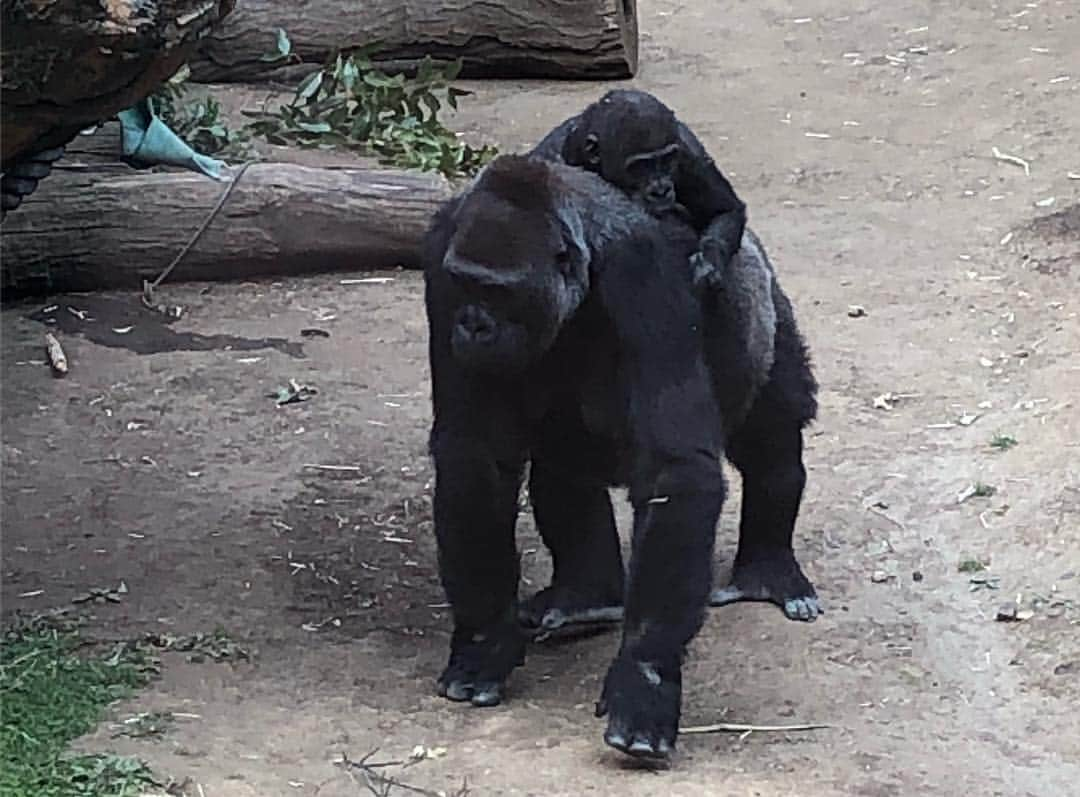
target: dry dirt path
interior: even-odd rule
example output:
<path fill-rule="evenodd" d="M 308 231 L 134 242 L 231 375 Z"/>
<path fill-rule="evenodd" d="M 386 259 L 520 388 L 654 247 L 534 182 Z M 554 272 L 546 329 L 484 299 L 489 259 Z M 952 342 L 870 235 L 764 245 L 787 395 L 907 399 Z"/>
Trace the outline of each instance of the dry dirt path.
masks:
<path fill-rule="evenodd" d="M 467 777 L 472 794 L 559 795 L 1067 795 L 1080 780 L 1080 245 L 1080 114 L 1080 12 L 1072 0 L 1017 2 L 667 2 L 641 2 L 644 66 L 636 85 L 657 92 L 697 131 L 750 204 L 752 223 L 769 247 L 812 346 L 822 386 L 821 417 L 808 441 L 810 480 L 796 544 L 829 612 L 812 626 L 789 623 L 772 607 L 741 605 L 711 613 L 686 667 L 685 722 L 829 723 L 832 728 L 804 733 L 684 737 L 673 769 L 653 774 L 627 767 L 603 746 L 591 709 L 616 636 L 538 648 L 513 678 L 510 703 L 488 711 L 463 708 L 432 696 L 449 631 L 430 536 L 426 335 L 418 275 L 396 273 L 391 283 L 341 286 L 338 277 L 259 284 L 169 287 L 169 299 L 190 308 L 179 330 L 300 341 L 300 328 L 320 325 L 333 337 L 303 339 L 303 358 L 286 346 L 137 353 L 67 336 L 74 371 L 63 381 L 22 362 L 39 356 L 40 327 L 22 306 L 3 310 L 3 611 L 64 605 L 80 592 L 124 580 L 130 590 L 120 604 L 97 607 L 90 631 L 100 636 L 209 631 L 219 624 L 255 653 L 251 664 L 194 664 L 170 653 L 162 680 L 123 709 L 189 712 L 161 741 L 90 739 L 149 759 L 159 771 L 190 776 L 207 797 L 365 794 L 364 788 L 332 763 L 343 754 L 401 758 L 419 744 L 448 750 L 403 772 L 410 784 L 451 792 Z M 482 83 L 457 123 L 510 149 L 523 148 L 607 87 L 598 85 Z M 312 401 L 279 409 L 264 395 L 292 377 L 319 387 Z M 737 501 L 725 513 L 717 552 L 721 578 L 733 552 Z M 997 608 L 1018 596 L 1035 616 L 1021 623 L 994 622 Z M 125 324 L 106 297 L 74 297 L 106 323 Z M 974 586 L 958 562 L 984 558 L 995 589 Z M 526 574 L 535 587 L 547 574 L 543 554 L 526 555 Z M 994 147 L 1030 160 L 1030 172 L 992 158 Z M 997 488 L 992 496 L 957 500 L 976 481 Z M 304 469 L 309 463 L 355 464 L 357 473 Z M 874 398 L 887 393 L 906 394 L 890 409 L 874 408 Z M 1019 442 L 1008 452 L 988 447 L 996 433 Z M 538 547 L 526 520 L 522 546 Z"/>

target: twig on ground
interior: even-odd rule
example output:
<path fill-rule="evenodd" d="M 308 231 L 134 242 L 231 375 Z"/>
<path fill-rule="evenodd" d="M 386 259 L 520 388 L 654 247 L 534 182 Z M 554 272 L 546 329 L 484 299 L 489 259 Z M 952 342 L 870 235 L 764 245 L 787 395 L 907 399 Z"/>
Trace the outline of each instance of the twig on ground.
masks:
<path fill-rule="evenodd" d="M 865 508 L 869 511 L 882 517 L 899 528 L 900 530 L 905 531 L 907 530 L 905 524 L 890 515 L 880 508 L 872 504 L 868 504 Z"/>
<path fill-rule="evenodd" d="M 1006 153 L 1004 153 L 995 146 L 992 150 L 995 159 L 1022 167 L 1026 175 L 1030 177 L 1030 166 L 1029 162 L 1017 156 Z"/>
<path fill-rule="evenodd" d="M 303 467 L 309 469 L 339 472 L 358 472 L 362 471 L 362 466 L 346 465 L 339 465 L 317 464 L 311 463 L 313 464 L 304 464 Z"/>
<path fill-rule="evenodd" d="M 683 727 L 679 729 L 679 734 L 701 734 L 727 732 L 746 734 L 754 732 L 794 732 L 830 728 L 828 724 L 816 723 L 781 725 L 758 725 L 739 723 L 717 723 L 707 725 Z"/>
<path fill-rule="evenodd" d="M 396 766 L 404 769 L 422 761 L 423 757 L 399 760 L 376 762 L 370 760 L 378 750 L 376 748 L 357 761 L 351 760 L 343 752 L 339 765 L 343 767 L 353 781 L 360 786 L 360 782 L 353 773 L 355 771 L 360 773 L 364 785 L 370 793 L 376 797 L 390 797 L 394 788 L 425 797 L 467 797 L 469 793 L 467 781 L 463 779 L 461 788 L 451 793 L 433 790 L 411 785 L 379 772 L 378 770 Z"/>
<path fill-rule="evenodd" d="M 45 336 L 46 350 L 49 361 L 52 368 L 56 374 L 62 376 L 67 374 L 68 370 L 68 362 L 64 350 L 56 337 L 51 332 L 47 332 Z"/>

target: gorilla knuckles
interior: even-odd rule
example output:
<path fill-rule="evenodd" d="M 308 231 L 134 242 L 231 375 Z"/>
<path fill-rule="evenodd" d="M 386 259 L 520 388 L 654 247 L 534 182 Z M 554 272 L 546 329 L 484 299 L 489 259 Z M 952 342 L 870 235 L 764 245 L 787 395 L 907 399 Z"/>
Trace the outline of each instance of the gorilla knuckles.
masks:
<path fill-rule="evenodd" d="M 530 488 L 538 529 L 554 560 L 554 587 L 586 595 L 584 605 L 613 589 L 623 604 L 623 643 L 605 678 L 601 709 L 608 713 L 607 743 L 632 755 L 665 757 L 675 745 L 681 701 L 681 663 L 685 648 L 700 628 L 711 585 L 712 548 L 725 488 L 720 461 L 722 420 L 703 355 L 701 305 L 692 289 L 686 262 L 698 236 L 685 225 L 656 221 L 599 177 L 571 167 L 503 155 L 436 215 L 427 239 L 425 275 L 434 415 L 430 444 L 435 466 L 434 517 L 442 581 L 455 619 L 449 661 L 438 682 L 441 695 L 479 705 L 494 705 L 502 699 L 505 680 L 521 660 L 525 639 L 517 622 L 519 567 L 514 535 L 518 496 L 526 462 L 531 462 Z M 634 511 L 634 546 L 626 583 L 607 486 L 628 483 Z"/>
<path fill-rule="evenodd" d="M 536 162 L 516 159 L 496 161 L 483 171 L 472 190 L 464 197 L 456 212 L 456 229 L 440 265 L 455 285 L 457 309 L 452 335 L 453 357 L 465 366 L 483 371 L 516 371 L 535 361 L 552 343 L 561 327 L 579 306 L 589 289 L 589 257 L 581 222 L 573 208 L 557 200 L 563 190 L 556 175 Z"/>

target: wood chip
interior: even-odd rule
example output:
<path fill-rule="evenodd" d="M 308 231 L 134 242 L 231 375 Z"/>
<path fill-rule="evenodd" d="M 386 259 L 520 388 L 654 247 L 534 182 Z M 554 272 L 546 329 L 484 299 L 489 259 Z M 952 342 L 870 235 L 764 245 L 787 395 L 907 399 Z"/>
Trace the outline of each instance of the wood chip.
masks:
<path fill-rule="evenodd" d="M 66 375 L 69 369 L 67 357 L 59 341 L 51 332 L 46 332 L 45 337 L 46 351 L 50 365 L 55 373 L 60 376 Z"/>

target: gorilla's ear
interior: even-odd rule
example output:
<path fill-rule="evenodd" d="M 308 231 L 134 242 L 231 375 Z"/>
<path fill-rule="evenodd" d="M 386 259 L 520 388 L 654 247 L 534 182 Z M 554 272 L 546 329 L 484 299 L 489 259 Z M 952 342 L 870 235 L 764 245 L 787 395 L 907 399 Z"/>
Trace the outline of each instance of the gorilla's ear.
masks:
<path fill-rule="evenodd" d="M 564 140 L 563 144 L 562 159 L 566 164 L 598 171 L 600 166 L 599 145 L 599 139 L 595 133 L 586 133 L 587 127 L 580 119 L 573 123 Z"/>
<path fill-rule="evenodd" d="M 587 282 L 588 276 L 588 269 L 591 258 L 582 220 L 577 211 L 569 207 L 559 208 L 556 214 L 563 231 L 565 251 L 576 275 Z"/>
<path fill-rule="evenodd" d="M 593 133 L 589 133 L 585 138 L 583 144 L 583 149 L 586 159 L 587 166 L 595 167 L 599 167 L 600 163 L 600 147 L 598 137 Z"/>

